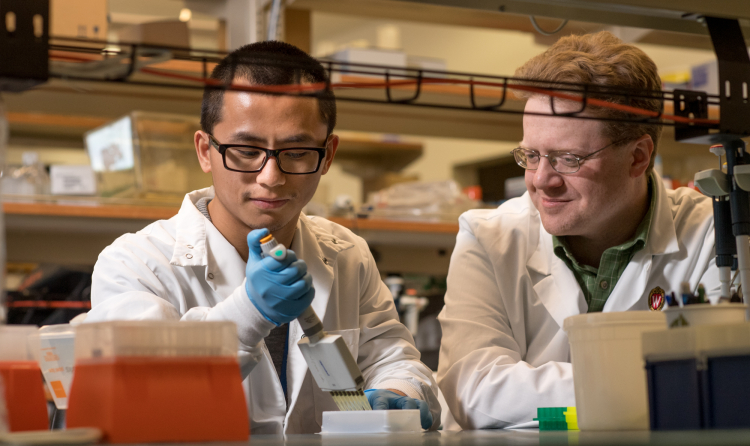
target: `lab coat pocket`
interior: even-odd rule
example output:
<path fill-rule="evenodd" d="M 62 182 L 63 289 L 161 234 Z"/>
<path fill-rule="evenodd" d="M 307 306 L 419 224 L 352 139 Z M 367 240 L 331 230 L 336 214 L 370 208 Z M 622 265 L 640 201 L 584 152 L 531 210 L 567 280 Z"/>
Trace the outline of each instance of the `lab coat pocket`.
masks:
<path fill-rule="evenodd" d="M 328 332 L 328 334 L 335 335 L 339 335 L 342 337 L 356 362 L 358 355 L 360 332 L 360 328 L 355 328 L 357 329 L 352 329 L 332 331 Z"/>

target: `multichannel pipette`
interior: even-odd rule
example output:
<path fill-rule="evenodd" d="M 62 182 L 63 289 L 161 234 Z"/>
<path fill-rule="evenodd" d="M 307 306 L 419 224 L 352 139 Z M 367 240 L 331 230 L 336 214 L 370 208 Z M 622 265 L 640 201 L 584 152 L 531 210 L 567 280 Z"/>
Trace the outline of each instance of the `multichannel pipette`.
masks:
<path fill-rule="evenodd" d="M 305 335 L 298 343 L 301 352 L 317 384 L 322 390 L 330 393 L 338 407 L 342 411 L 365 410 L 372 409 L 363 391 L 364 380 L 356 362 L 341 336 L 326 334 L 323 325 L 312 307 L 308 307 L 297 319 Z M 280 243 L 270 234 L 260 240 L 262 253 L 279 261 L 286 259 L 287 253 L 286 247 Z"/>

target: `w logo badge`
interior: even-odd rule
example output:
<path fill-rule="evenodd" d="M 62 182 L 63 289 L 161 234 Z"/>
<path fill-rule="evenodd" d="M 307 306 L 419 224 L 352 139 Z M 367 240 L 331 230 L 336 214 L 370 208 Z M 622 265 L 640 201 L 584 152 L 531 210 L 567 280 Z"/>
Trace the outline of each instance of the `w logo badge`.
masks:
<path fill-rule="evenodd" d="M 648 301 L 650 311 L 657 311 L 661 310 L 664 306 L 665 300 L 665 291 L 659 287 L 654 287 L 656 288 L 652 289 L 649 295 L 649 299 Z"/>

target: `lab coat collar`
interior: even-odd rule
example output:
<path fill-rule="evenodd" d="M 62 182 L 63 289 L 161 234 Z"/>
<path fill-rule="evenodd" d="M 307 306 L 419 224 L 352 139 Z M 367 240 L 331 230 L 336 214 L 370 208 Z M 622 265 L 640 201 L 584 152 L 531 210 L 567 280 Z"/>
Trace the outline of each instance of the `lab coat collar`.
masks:
<path fill-rule="evenodd" d="M 200 266 L 204 267 L 204 279 L 211 289 L 223 296 L 229 295 L 244 279 L 244 262 L 234 247 L 220 232 L 196 207 L 195 203 L 205 197 L 214 198 L 214 188 L 211 187 L 187 193 L 176 218 L 176 230 L 174 250 L 170 261 L 172 265 L 184 267 Z"/>
<path fill-rule="evenodd" d="M 673 217 L 671 202 L 667 195 L 663 180 L 656 172 L 652 172 L 652 178 L 654 197 L 656 201 L 647 243 L 644 249 L 651 255 L 661 255 L 677 253 L 680 249 Z"/>
<path fill-rule="evenodd" d="M 534 253 L 530 260 L 537 271 L 548 276 L 533 285 L 535 291 L 557 324 L 562 328 L 565 318 L 587 312 L 588 306 L 582 291 L 573 273 L 564 262 L 555 255 L 553 250 L 552 237 L 545 229 L 538 218 L 539 224 L 539 230 L 534 232 L 539 234 L 538 248 Z"/>
<path fill-rule="evenodd" d="M 676 253 L 680 250 L 673 217 L 670 200 L 667 196 L 666 189 L 660 176 L 655 171 L 652 175 L 653 194 L 652 198 L 656 200 L 647 242 L 644 248 L 636 253 L 622 274 L 602 310 L 606 312 L 617 311 L 627 311 L 644 299 L 649 291 L 647 288 L 654 257 L 657 256 Z"/>
<path fill-rule="evenodd" d="M 529 207 L 530 225 L 537 224 L 538 228 L 529 227 L 529 248 L 533 250 L 527 262 L 528 268 L 546 276 L 534 285 L 535 290 L 547 309 L 561 328 L 566 317 L 586 313 L 588 307 L 577 280 L 565 263 L 554 254 L 551 235 L 546 231 L 541 223 L 538 212 L 534 206 L 527 192 L 524 196 Z M 652 175 L 653 187 L 653 197 L 656 201 L 647 243 L 644 249 L 636 253 L 624 272 L 605 306 L 604 311 L 625 311 L 637 303 L 642 297 L 641 290 L 645 288 L 650 272 L 652 256 L 670 254 L 680 251 L 669 199 L 661 177 L 655 171 Z M 533 241 L 531 237 L 538 234 L 538 238 Z"/>
<path fill-rule="evenodd" d="M 214 189 L 212 185 L 211 187 L 194 191 L 185 195 L 180 209 L 176 217 L 176 230 L 174 251 L 170 263 L 175 266 L 206 266 L 208 262 L 206 239 L 206 225 L 208 221 L 194 204 L 202 197 L 214 197 Z"/>

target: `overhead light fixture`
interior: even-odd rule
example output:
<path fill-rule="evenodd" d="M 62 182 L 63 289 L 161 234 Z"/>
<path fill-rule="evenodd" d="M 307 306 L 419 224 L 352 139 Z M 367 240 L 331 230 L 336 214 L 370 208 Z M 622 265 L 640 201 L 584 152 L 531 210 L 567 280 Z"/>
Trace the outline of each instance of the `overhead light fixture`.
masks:
<path fill-rule="evenodd" d="M 182 8 L 179 14 L 179 20 L 182 22 L 187 22 L 191 20 L 192 16 L 192 11 L 188 8 Z"/>

